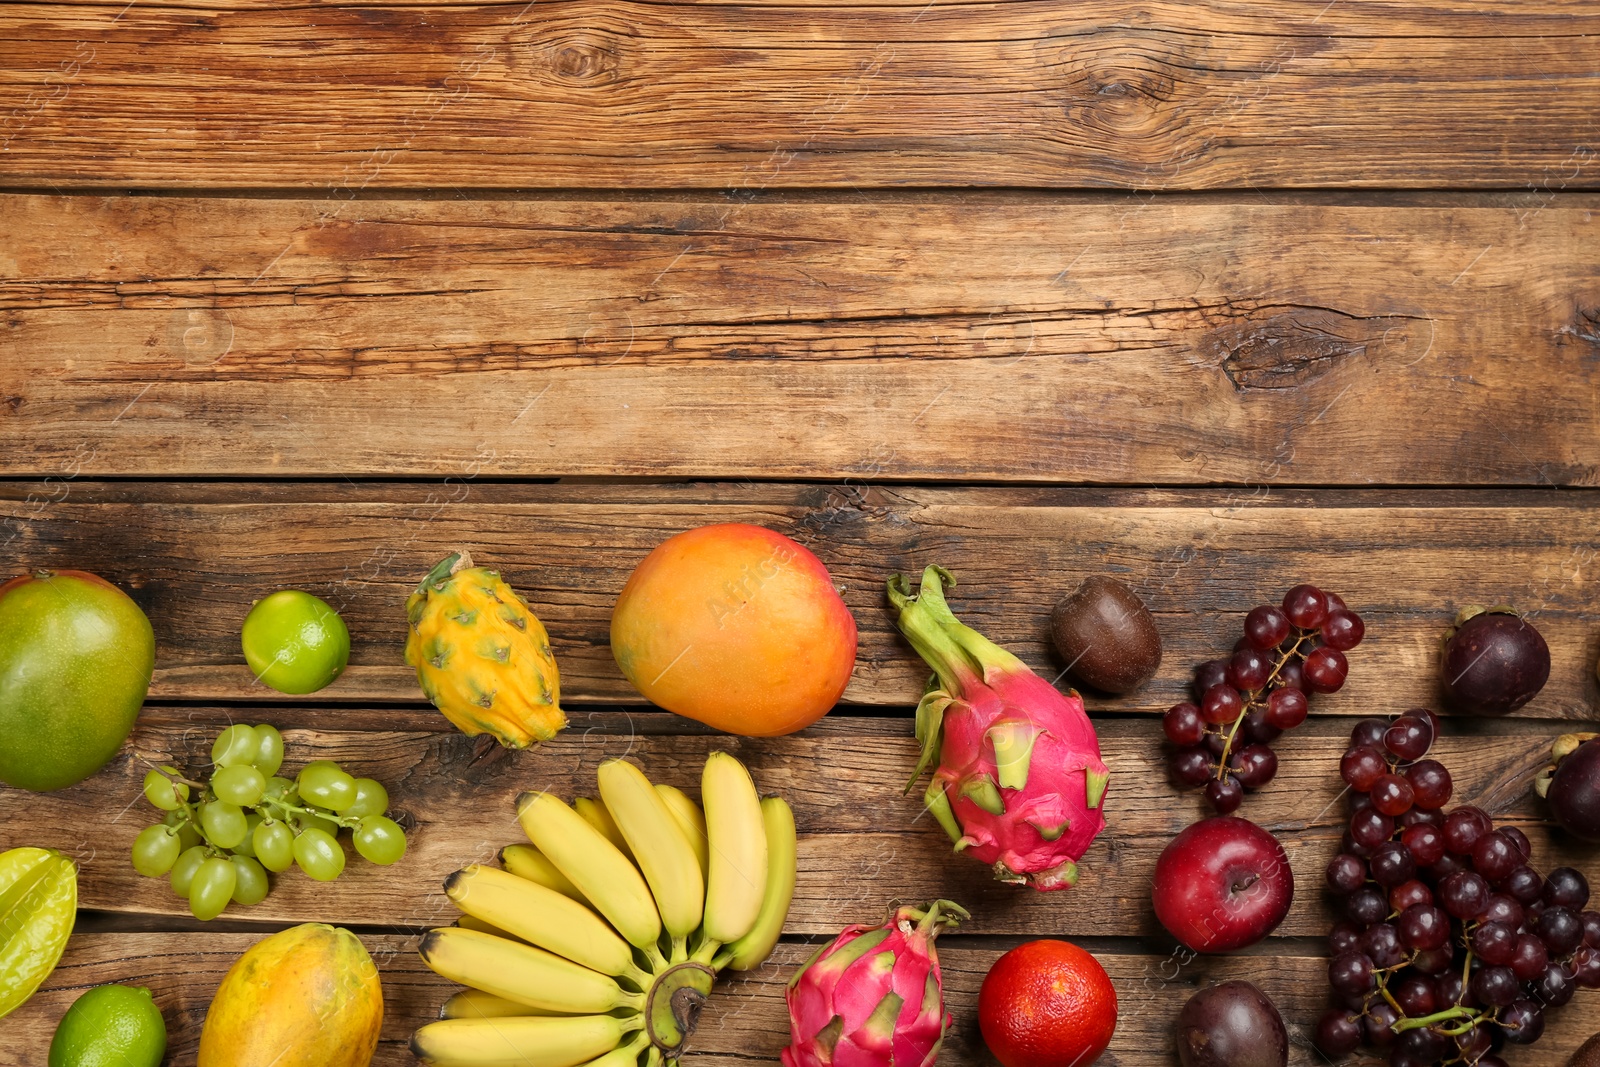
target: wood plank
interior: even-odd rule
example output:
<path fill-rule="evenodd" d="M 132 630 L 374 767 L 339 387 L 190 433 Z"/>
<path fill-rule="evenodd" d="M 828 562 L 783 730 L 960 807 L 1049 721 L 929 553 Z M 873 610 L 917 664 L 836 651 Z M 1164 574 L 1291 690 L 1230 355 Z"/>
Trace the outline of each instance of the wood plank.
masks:
<path fill-rule="evenodd" d="M 1148 602 L 1164 635 L 1164 665 L 1149 686 L 1121 699 L 1090 698 L 1093 709 L 1150 713 L 1183 699 L 1195 664 L 1230 650 L 1247 609 L 1308 578 L 1342 594 L 1368 621 L 1368 639 L 1353 653 L 1346 689 L 1314 702 L 1319 714 L 1353 715 L 1423 704 L 1440 708 L 1435 651 L 1441 632 L 1463 605 L 1510 603 L 1531 614 L 1553 650 L 1552 679 L 1521 717 L 1592 720 L 1597 693 L 1593 667 L 1600 650 L 1593 573 L 1600 551 L 1593 493 L 1460 496 L 1437 507 L 1419 493 L 1322 497 L 1302 491 L 1279 501 L 1277 492 L 1119 494 L 1103 499 L 1063 491 L 840 486 L 644 487 L 482 485 L 347 487 L 162 487 L 148 503 L 138 487 L 65 480 L 48 484 L 0 483 L 0 563 L 8 573 L 39 566 L 82 567 L 117 581 L 143 604 L 158 633 L 156 699 L 280 699 L 250 676 L 238 647 L 238 630 L 251 602 L 275 588 L 299 587 L 325 597 L 343 613 L 353 633 L 352 667 L 318 701 L 422 701 L 402 659 L 404 597 L 433 562 L 460 544 L 503 571 L 551 630 L 567 702 L 638 700 L 611 660 L 607 633 L 613 600 L 638 560 L 671 533 L 705 523 L 748 520 L 786 532 L 817 552 L 841 586 L 861 632 L 858 663 L 847 701 L 901 707 L 915 703 L 927 675 L 894 628 L 882 589 L 887 575 L 939 561 L 959 577 L 951 600 L 963 617 L 1052 679 L 1062 669 L 1046 639 L 1050 606 L 1088 573 L 1117 573 Z"/>
<path fill-rule="evenodd" d="M 16 476 L 419 476 L 463 480 L 554 475 L 1193 484 L 1595 485 L 1600 476 L 1600 421 L 1593 416 L 1600 347 L 1600 216 L 1589 202 L 1374 208 L 1312 203 L 1276 206 L 1166 198 L 1057 202 L 1042 198 L 856 203 L 307 201 L 0 197 L 0 228 L 14 236 L 0 260 L 0 325 L 9 352 L 0 403 L 0 473 Z"/>
<path fill-rule="evenodd" d="M 468 3 L 316 5 L 314 34 L 300 12 L 253 0 L 125 6 L 62 0 L 10 7 L 0 28 L 0 132 L 7 183 L 51 188 L 114 184 L 176 188 L 286 186 L 346 198 L 368 188 L 719 187 L 958 185 L 1172 188 L 1513 186 L 1536 198 L 1556 189 L 1595 186 L 1593 41 L 1600 15 L 1577 0 L 1413 6 L 1389 0 L 1336 3 L 1089 4 L 760 2 L 755 4 L 586 2 L 510 5 Z"/>
<path fill-rule="evenodd" d="M 171 1064 L 192 1063 L 207 1004 L 231 961 L 258 939 L 257 934 L 83 934 L 73 939 L 60 966 L 34 998 L 6 1020 L 7 1039 L 0 1047 L 2 1067 L 44 1067 L 48 1041 L 62 1012 L 89 985 L 114 981 L 148 986 L 167 1020 Z M 1198 988 L 1237 977 L 1256 982 L 1275 1002 L 1291 1032 L 1290 1065 L 1310 1067 L 1326 1062 L 1311 1049 L 1306 1037 L 1326 1003 L 1325 959 L 1288 954 L 1268 959 L 1258 955 L 1196 958 L 1099 952 L 1097 956 L 1117 987 L 1120 1014 L 1111 1047 L 1098 1063 L 1106 1067 L 1165 1067 L 1176 1060 L 1171 1030 L 1181 1004 Z M 692 1042 L 687 1063 L 732 1066 L 757 1060 L 773 1063 L 789 1039 L 782 985 L 813 949 L 811 945 L 783 943 L 769 962 L 746 976 L 725 978 L 717 987 Z M 362 940 L 380 966 L 386 1013 L 375 1067 L 413 1064 L 406 1046 L 412 1029 L 430 1019 L 455 986 L 428 971 L 414 954 L 414 938 L 365 934 Z M 970 1067 L 993 1062 L 977 1029 L 976 997 L 983 978 L 1003 950 L 969 945 L 972 940 L 952 933 L 941 940 L 939 950 L 947 1008 L 956 1021 L 939 1058 L 944 1067 Z M 1516 1067 L 1557 1067 L 1590 1032 L 1600 994 L 1581 990 L 1571 1004 L 1550 1011 L 1544 1036 L 1536 1045 L 1516 1049 L 1509 1061 Z M 839 923 L 877 920 L 876 911 L 841 910 Z M 1369 1067 L 1377 1060 L 1351 1060 L 1353 1067 Z"/>
<path fill-rule="evenodd" d="M 1167 785 L 1161 736 L 1152 724 L 1123 720 L 1098 723 L 1111 780 L 1107 830 L 1084 857 L 1082 882 L 1067 895 L 1026 892 L 996 883 L 983 865 L 952 853 L 948 840 L 923 812 L 919 796 L 901 793 L 917 757 L 909 721 L 836 717 L 791 738 L 753 740 L 701 735 L 644 736 L 571 730 L 545 746 L 514 754 L 447 732 L 350 731 L 330 709 L 320 728 L 286 730 L 289 769 L 327 758 L 387 784 L 393 808 L 413 822 L 408 856 L 393 868 L 376 868 L 354 857 L 336 883 L 313 883 L 296 872 L 280 877 L 266 902 L 225 917 L 278 922 L 313 916 L 323 921 L 413 928 L 453 922 L 456 912 L 440 888 L 448 873 L 470 862 L 493 862 L 500 846 L 525 839 L 514 818 L 514 799 L 526 789 L 549 789 L 567 797 L 594 793 L 594 773 L 602 759 L 631 755 L 655 778 L 697 794 L 700 769 L 709 750 L 731 750 L 749 765 L 759 788 L 790 799 L 801 836 L 799 885 L 787 930 L 812 936 L 838 928 L 840 910 L 877 910 L 889 898 L 950 897 L 975 914 L 965 928 L 973 934 L 1096 936 L 1112 933 L 1166 940 L 1150 909 L 1148 894 L 1155 861 L 1172 836 L 1203 813 L 1199 796 Z M 0 848 L 31 844 L 58 848 L 80 862 L 80 906 L 114 912 L 186 917 L 188 913 L 163 880 L 142 879 L 132 869 L 127 850 L 154 813 L 139 796 L 147 767 L 165 761 L 201 770 L 217 731 L 229 721 L 275 721 L 266 709 L 194 709 L 175 721 L 141 723 L 121 755 L 100 774 L 71 789 L 39 796 L 0 788 Z M 1281 837 L 1300 891 L 1279 935 L 1321 937 L 1332 923 L 1321 879 L 1347 818 L 1336 763 L 1346 744 L 1345 723 L 1317 722 L 1277 742 L 1281 766 L 1276 780 L 1247 802 L 1244 813 Z M 1527 729 L 1511 735 L 1458 732 L 1454 725 L 1435 751 L 1456 778 L 1455 803 L 1477 802 L 1526 829 L 1540 869 L 1575 865 L 1600 886 L 1600 854 L 1549 831 L 1542 804 L 1527 794 L 1528 780 L 1546 758 L 1557 729 Z"/>

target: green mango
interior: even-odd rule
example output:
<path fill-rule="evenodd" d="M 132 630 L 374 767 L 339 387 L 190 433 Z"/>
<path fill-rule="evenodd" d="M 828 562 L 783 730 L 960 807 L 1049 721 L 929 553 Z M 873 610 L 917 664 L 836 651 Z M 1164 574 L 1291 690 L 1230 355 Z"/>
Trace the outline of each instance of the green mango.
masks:
<path fill-rule="evenodd" d="M 41 571 L 0 584 L 0 782 L 19 788 L 45 792 L 71 786 L 96 772 L 115 755 L 132 729 L 147 692 L 154 665 L 155 640 L 149 619 L 126 594 L 101 578 L 81 571 Z"/>

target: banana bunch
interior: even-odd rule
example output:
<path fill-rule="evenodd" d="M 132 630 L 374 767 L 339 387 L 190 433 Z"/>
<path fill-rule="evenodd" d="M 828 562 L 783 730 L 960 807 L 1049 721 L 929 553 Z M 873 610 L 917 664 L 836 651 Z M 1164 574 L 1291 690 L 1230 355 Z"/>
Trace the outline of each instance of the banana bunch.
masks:
<path fill-rule="evenodd" d="M 786 919 L 796 882 L 796 831 L 791 809 L 781 797 L 761 799 L 746 768 L 731 755 L 715 751 L 706 760 L 700 788 L 705 810 L 672 786 L 653 784 L 638 767 L 621 759 L 606 761 L 598 770 L 599 797 L 566 802 L 545 791 L 520 795 L 516 814 L 531 843 L 510 845 L 501 851 L 502 868 L 470 865 L 447 878 L 445 892 L 463 913 L 457 926 L 431 930 L 421 939 L 421 957 L 436 973 L 468 987 L 445 1002 L 440 1019 L 414 1032 L 411 1049 L 422 1062 L 455 1067 L 664 1067 L 680 1057 L 720 969 L 752 970 L 770 955 Z"/>

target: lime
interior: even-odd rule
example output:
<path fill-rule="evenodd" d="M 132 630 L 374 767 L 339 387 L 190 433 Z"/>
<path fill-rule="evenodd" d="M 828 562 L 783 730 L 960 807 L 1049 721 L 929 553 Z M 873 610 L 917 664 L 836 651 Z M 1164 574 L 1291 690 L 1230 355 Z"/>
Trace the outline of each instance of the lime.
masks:
<path fill-rule="evenodd" d="M 346 624 L 331 606 L 314 595 L 296 590 L 280 590 L 255 603 L 244 623 L 241 637 L 244 656 L 258 680 L 286 694 L 306 694 L 322 689 L 338 677 L 348 662 L 350 643 Z"/>
<path fill-rule="evenodd" d="M 106 985 L 90 989 L 77 999 L 62 1018 L 50 1046 L 48 1057 L 48 1067 L 158 1067 L 166 1053 L 167 1034 L 164 1021 L 147 988 L 118 985 Z"/>

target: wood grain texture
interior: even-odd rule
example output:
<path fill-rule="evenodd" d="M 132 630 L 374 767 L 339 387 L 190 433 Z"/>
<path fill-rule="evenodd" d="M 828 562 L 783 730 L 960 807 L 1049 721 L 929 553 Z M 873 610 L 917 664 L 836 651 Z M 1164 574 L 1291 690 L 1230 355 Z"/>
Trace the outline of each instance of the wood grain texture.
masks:
<path fill-rule="evenodd" d="M 10 6 L 0 27 L 0 132 L 7 183 L 43 187 L 122 183 L 150 187 L 300 187 L 342 196 L 374 187 L 716 187 L 953 185 L 1114 186 L 1140 189 L 1362 186 L 1594 187 L 1596 70 L 1590 43 L 1600 28 L 1594 7 L 1569 0 L 1416 6 L 1389 0 L 1335 3 L 1000 3 L 639 3 L 593 0 L 547 3 L 320 4 L 291 10 L 253 0 L 124 5 L 58 2 Z"/>
<path fill-rule="evenodd" d="M 777 485 L 652 487 L 479 484 L 273 487 L 244 485 L 149 487 L 67 480 L 0 485 L 0 566 L 10 573 L 41 566 L 86 568 L 119 583 L 143 605 L 157 630 L 157 699 L 280 699 L 250 675 L 238 646 L 239 629 L 252 601 L 279 587 L 303 588 L 333 602 L 352 629 L 352 666 L 318 701 L 422 701 L 413 674 L 401 661 L 404 598 L 433 562 L 461 544 L 505 574 L 551 630 L 567 702 L 640 700 L 615 667 L 608 644 L 609 612 L 630 571 L 658 542 L 683 529 L 714 522 L 749 521 L 786 532 L 817 553 L 840 586 L 860 628 L 858 660 L 848 702 L 903 707 L 916 703 L 927 672 L 896 632 L 882 587 L 888 575 L 938 562 L 957 574 L 952 603 L 961 616 L 1052 679 L 1063 669 L 1046 640 L 1050 607 L 1088 573 L 1118 574 L 1149 604 L 1164 636 L 1164 664 L 1151 684 L 1125 698 L 1089 700 L 1096 710 L 1159 712 L 1182 698 L 1197 663 L 1232 650 L 1247 609 L 1309 578 L 1341 594 L 1368 622 L 1344 691 L 1313 701 L 1319 714 L 1354 715 L 1424 704 L 1443 710 L 1436 665 L 1437 640 L 1464 605 L 1509 603 L 1530 614 L 1554 651 L 1551 681 L 1518 717 L 1594 720 L 1600 629 L 1593 578 L 1600 550 L 1595 493 L 1462 494 L 1434 505 L 1428 494 L 1125 493 L 1097 496 L 1069 491 Z"/>
<path fill-rule="evenodd" d="M 192 1064 L 207 1005 L 229 964 L 260 937 L 245 933 L 207 934 L 85 934 L 73 938 L 60 966 L 30 1002 L 6 1019 L 6 1040 L 0 1043 L 0 1067 L 45 1067 L 45 1052 L 57 1021 L 75 997 L 91 984 L 122 982 L 149 987 L 168 1024 L 170 1064 Z M 1309 1034 L 1326 1003 L 1326 960 L 1287 953 L 1268 962 L 1261 956 L 1199 957 L 1101 953 L 1097 957 L 1117 988 L 1119 1017 L 1110 1050 L 1096 1062 L 1105 1067 L 1167 1067 L 1176 1062 L 1171 1025 L 1183 1002 L 1198 988 L 1239 977 L 1257 983 L 1278 1006 L 1291 1036 L 1291 1067 L 1316 1067 L 1327 1062 L 1309 1046 Z M 683 1063 L 729 1067 L 752 1062 L 774 1062 L 789 1039 L 788 1020 L 782 997 L 784 981 L 814 950 L 808 944 L 782 943 L 766 964 L 744 976 L 726 978 L 717 985 Z M 415 938 L 365 934 L 362 940 L 379 965 L 386 1012 L 375 1067 L 414 1065 L 407 1047 L 411 1030 L 429 1020 L 456 986 L 428 971 L 415 954 Z M 994 1065 L 978 1031 L 976 1000 L 981 981 L 1002 950 L 968 945 L 969 939 L 949 933 L 938 944 L 947 1007 L 955 1022 L 938 1061 L 946 1067 Z M 1516 1067 L 1558 1067 L 1593 1028 L 1600 993 L 1581 991 L 1564 1009 L 1552 1009 L 1541 1041 L 1514 1052 Z M 849 916 L 847 921 L 875 922 L 881 915 L 870 909 Z M 1350 1067 L 1371 1067 L 1380 1060 L 1355 1059 Z"/>
<path fill-rule="evenodd" d="M 275 878 L 275 889 L 262 905 L 226 914 L 256 921 L 317 921 L 413 928 L 448 924 L 458 914 L 440 887 L 451 872 L 471 862 L 494 862 L 501 846 L 526 839 L 514 818 L 515 797 L 527 789 L 549 790 L 565 797 L 594 794 L 594 773 L 603 759 L 627 755 L 654 778 L 695 794 L 707 752 L 729 750 L 749 765 L 759 789 L 788 798 L 800 833 L 799 885 L 786 929 L 791 934 L 821 935 L 839 928 L 841 915 L 878 911 L 889 898 L 954 898 L 974 913 L 963 929 L 972 934 L 1094 936 L 1115 933 L 1170 944 L 1150 910 L 1149 893 L 1156 858 L 1175 834 L 1204 813 L 1199 794 L 1167 785 L 1164 748 L 1154 723 L 1100 721 L 1103 755 L 1111 771 L 1107 828 L 1083 859 L 1084 877 L 1073 891 L 1055 894 L 1026 892 L 994 882 L 986 866 L 953 853 L 945 834 L 922 812 L 920 793 L 902 794 L 918 754 L 909 721 L 834 716 L 800 735 L 775 739 L 569 731 L 543 746 L 515 754 L 465 738 L 446 727 L 432 733 L 341 729 L 337 710 L 328 710 L 321 728 L 285 730 L 290 772 L 314 759 L 331 759 L 387 785 L 393 809 L 412 825 L 408 855 L 396 867 L 376 868 L 354 856 L 336 883 L 315 883 L 296 872 Z M 277 721 L 264 709 L 194 709 L 141 724 L 115 762 L 82 785 L 43 796 L 0 789 L 0 848 L 28 844 L 54 846 L 80 862 L 80 906 L 107 911 L 186 918 L 187 908 L 162 880 L 137 876 L 127 858 L 133 839 L 155 816 L 139 792 L 145 771 L 155 763 L 203 770 L 215 734 L 230 721 Z M 1280 836 L 1295 874 L 1299 894 L 1278 935 L 1321 938 L 1333 922 L 1321 879 L 1348 817 L 1337 772 L 1348 724 L 1320 720 L 1276 742 L 1281 764 L 1275 781 L 1247 801 L 1243 813 Z M 1542 805 L 1528 793 L 1528 781 L 1547 758 L 1555 728 L 1502 735 L 1451 730 L 1434 752 L 1453 772 L 1456 804 L 1475 803 L 1526 829 L 1540 870 L 1573 865 L 1600 885 L 1600 855 L 1549 830 Z"/>
<path fill-rule="evenodd" d="M 0 335 L 8 352 L 0 380 L 0 474 L 37 476 L 368 475 L 474 478 L 558 475 L 1122 483 L 1595 485 L 1600 478 L 1600 427 L 1593 406 L 1600 358 L 1600 212 L 1554 197 L 1485 207 L 1266 206 L 1164 198 L 1056 202 L 1022 197 L 889 203 L 304 201 L 0 196 Z M 328 9 L 339 19 L 383 9 Z"/>

